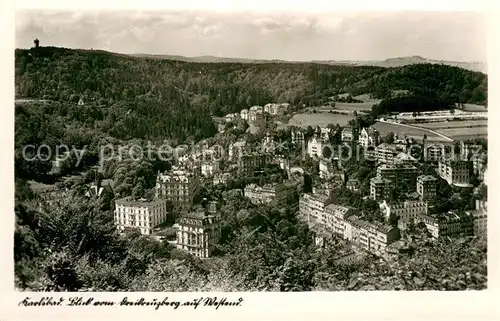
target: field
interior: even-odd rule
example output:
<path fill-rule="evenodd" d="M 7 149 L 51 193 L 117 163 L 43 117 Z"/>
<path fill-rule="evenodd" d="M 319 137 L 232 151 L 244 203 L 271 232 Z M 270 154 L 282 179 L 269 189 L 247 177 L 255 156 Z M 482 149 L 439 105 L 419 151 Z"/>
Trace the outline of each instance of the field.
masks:
<path fill-rule="evenodd" d="M 459 140 L 475 138 L 480 137 L 487 137 L 488 129 L 487 130 L 488 120 L 476 120 L 474 121 L 454 121 L 442 122 L 424 123 L 418 124 L 419 127 L 423 127 L 427 128 L 432 129 L 451 138 L 455 140 Z"/>
<path fill-rule="evenodd" d="M 329 124 L 333 124 L 334 125 L 338 123 L 341 127 L 347 125 L 349 121 L 355 118 L 353 115 L 349 115 L 328 113 L 323 112 L 321 113 L 303 113 L 295 114 L 290 120 L 287 124 L 282 124 L 277 128 L 285 128 L 289 126 L 289 125 L 298 126 L 305 128 L 309 126 L 316 127 L 316 126 L 325 127 Z"/>
<path fill-rule="evenodd" d="M 470 104 L 464 104 L 464 111 L 475 112 L 487 112 L 487 109 L 480 105 Z"/>
<path fill-rule="evenodd" d="M 408 127 L 398 124 L 391 123 L 377 122 L 372 126 L 377 129 L 382 136 L 392 132 L 399 135 L 406 136 L 413 138 L 417 140 L 423 140 L 423 136 L 427 134 L 428 141 L 447 142 L 451 140 L 446 138 L 442 137 L 428 129 L 422 128 L 418 128 Z"/>
<path fill-rule="evenodd" d="M 487 127 L 488 121 L 486 120 L 474 120 L 472 121 L 458 121 L 438 122 L 420 123 L 414 125 L 418 125 L 416 126 L 432 129 L 438 130 L 440 129 L 457 128 L 470 128 L 483 127 Z"/>

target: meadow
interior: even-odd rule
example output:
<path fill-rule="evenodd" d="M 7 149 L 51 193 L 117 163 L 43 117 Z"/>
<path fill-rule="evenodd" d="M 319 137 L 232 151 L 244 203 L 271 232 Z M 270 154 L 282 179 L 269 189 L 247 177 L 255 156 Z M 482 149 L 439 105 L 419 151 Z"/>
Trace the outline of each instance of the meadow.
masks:
<path fill-rule="evenodd" d="M 420 128 L 408 127 L 398 124 L 381 122 L 377 122 L 372 126 L 377 129 L 382 136 L 386 135 L 392 132 L 401 136 L 407 136 L 415 139 L 418 141 L 422 141 L 425 134 L 427 137 L 428 141 L 445 142 L 450 141 L 450 140 L 440 136 L 428 129 L 424 128 Z"/>
<path fill-rule="evenodd" d="M 434 130 L 451 138 L 455 140 L 462 140 L 475 138 L 482 137 L 487 137 L 488 133 L 488 127 L 487 129 L 488 121 L 486 120 L 475 120 L 473 121 L 454 121 L 442 122 L 424 123 L 418 124 L 418 126 L 428 128 Z"/>

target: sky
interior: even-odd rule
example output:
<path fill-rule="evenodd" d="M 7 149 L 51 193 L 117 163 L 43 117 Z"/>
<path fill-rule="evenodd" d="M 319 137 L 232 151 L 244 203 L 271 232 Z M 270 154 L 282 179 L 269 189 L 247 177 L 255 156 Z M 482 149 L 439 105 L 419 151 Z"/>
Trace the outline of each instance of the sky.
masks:
<path fill-rule="evenodd" d="M 421 12 L 417 11 L 387 12 L 326 12 L 320 13 L 302 12 L 251 12 L 237 11 L 233 12 L 185 11 L 76 11 L 18 10 L 16 14 L 16 48 L 30 48 L 34 38 L 39 38 L 41 46 L 55 46 L 72 48 L 97 49 L 129 54 L 145 53 L 150 54 L 180 55 L 190 57 L 207 55 L 225 57 L 258 59 L 307 60 L 382 60 L 388 58 L 418 55 L 430 59 L 473 62 L 486 62 L 486 26 L 482 14 L 470 12 Z"/>

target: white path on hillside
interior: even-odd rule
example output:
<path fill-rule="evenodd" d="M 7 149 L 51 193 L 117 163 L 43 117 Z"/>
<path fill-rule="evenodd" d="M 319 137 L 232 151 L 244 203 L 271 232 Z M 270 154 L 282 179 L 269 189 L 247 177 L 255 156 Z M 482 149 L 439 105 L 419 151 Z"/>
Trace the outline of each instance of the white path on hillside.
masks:
<path fill-rule="evenodd" d="M 422 127 L 405 124 L 390 122 L 378 119 L 377 121 L 382 123 L 386 123 L 400 126 L 409 128 L 418 129 L 422 130 L 427 131 L 445 139 L 446 140 L 450 142 L 451 142 L 455 141 L 451 138 L 445 135 L 434 130 Z"/>

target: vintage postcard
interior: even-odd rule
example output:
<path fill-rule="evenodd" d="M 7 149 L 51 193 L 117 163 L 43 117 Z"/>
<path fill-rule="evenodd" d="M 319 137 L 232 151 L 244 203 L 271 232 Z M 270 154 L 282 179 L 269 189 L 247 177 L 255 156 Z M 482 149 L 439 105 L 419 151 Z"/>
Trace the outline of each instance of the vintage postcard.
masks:
<path fill-rule="evenodd" d="M 117 311 L 127 317 L 149 314 L 166 317 L 186 311 L 192 317 L 212 317 L 273 308 L 271 294 L 281 309 L 290 309 L 282 292 L 301 292 L 292 302 L 323 300 L 323 306 L 330 295 L 352 301 L 348 305 L 356 311 L 353 294 L 370 301 L 381 291 L 389 298 L 412 294 L 424 301 L 431 291 L 475 293 L 486 297 L 489 286 L 488 251 L 488 190 L 491 184 L 488 137 L 489 99 L 486 14 L 475 10 L 448 11 L 398 10 L 300 10 L 285 6 L 271 10 L 199 7 L 185 8 L 179 5 L 161 8 L 19 8 L 15 9 L 12 109 L 14 170 L 10 203 L 13 207 L 12 231 L 8 231 L 14 253 L 10 268 L 17 312 L 48 315 L 110 316 Z M 339 319 L 355 317 L 326 303 L 317 316 L 342 314 Z M 301 311 L 315 317 L 315 302 Z"/>

